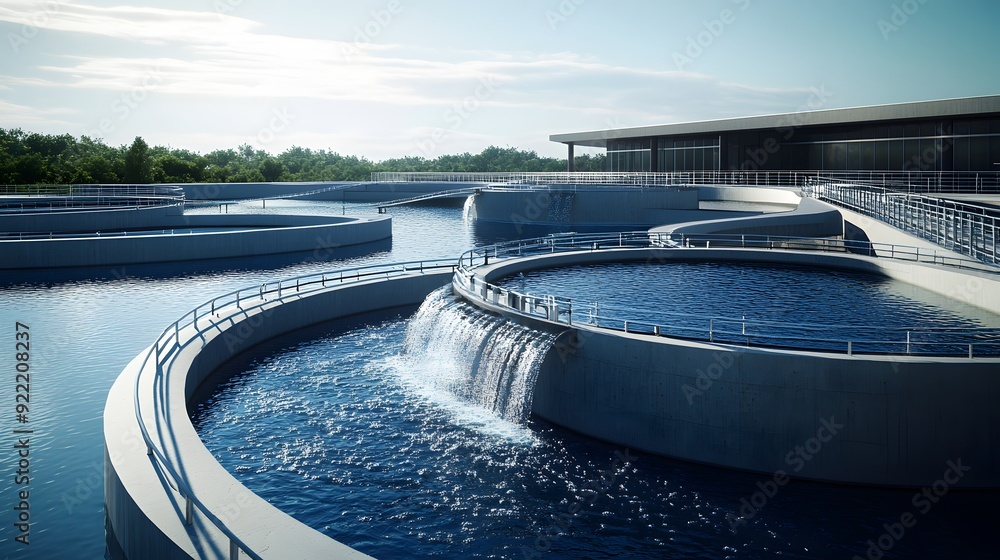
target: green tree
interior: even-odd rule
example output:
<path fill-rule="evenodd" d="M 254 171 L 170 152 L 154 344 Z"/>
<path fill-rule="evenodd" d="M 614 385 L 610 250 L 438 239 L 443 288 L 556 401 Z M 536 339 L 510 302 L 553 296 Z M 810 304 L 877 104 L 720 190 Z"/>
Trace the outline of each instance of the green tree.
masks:
<path fill-rule="evenodd" d="M 125 156 L 124 167 L 124 182 L 131 184 L 147 184 L 153 181 L 153 167 L 148 145 L 141 137 L 136 137 Z"/>
<path fill-rule="evenodd" d="M 279 180 L 285 172 L 285 167 L 283 163 L 271 156 L 267 156 L 259 165 L 259 170 L 265 181 L 270 182 L 274 182 Z"/>
<path fill-rule="evenodd" d="M 246 144 L 233 149 L 217 150 L 204 155 L 181 149 L 147 145 L 140 136 L 129 146 L 109 147 L 100 140 L 84 136 L 77 139 L 69 135 L 49 135 L 26 132 L 20 129 L 0 129 L 0 183 L 146 183 L 154 181 L 171 183 L 261 181 L 348 181 L 367 180 L 376 171 L 452 172 L 541 172 L 566 170 L 566 160 L 539 156 L 536 152 L 509 147 L 489 146 L 477 154 L 466 153 L 441 155 L 432 160 L 416 155 L 374 162 L 362 156 L 343 155 L 328 149 L 315 150 L 295 146 L 275 156 Z M 607 162 L 605 154 L 576 156 L 575 166 L 578 171 L 605 171 Z"/>
<path fill-rule="evenodd" d="M 47 166 L 44 158 L 39 153 L 30 153 L 17 158 L 14 164 L 15 177 L 13 182 L 21 184 L 34 184 L 47 182 L 48 172 Z"/>

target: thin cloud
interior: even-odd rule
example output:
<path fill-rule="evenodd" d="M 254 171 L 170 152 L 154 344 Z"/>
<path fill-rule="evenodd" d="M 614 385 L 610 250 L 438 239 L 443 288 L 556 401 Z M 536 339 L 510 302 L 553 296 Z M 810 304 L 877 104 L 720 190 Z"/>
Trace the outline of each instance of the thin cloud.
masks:
<path fill-rule="evenodd" d="M 42 127 L 55 125 L 60 126 L 68 126 L 73 123 L 61 117 L 74 114 L 74 110 L 63 108 L 40 109 L 8 102 L 0 98 L 0 114 L 4 115 L 4 127 L 9 128 L 16 128 L 21 127 L 25 128 Z"/>
<path fill-rule="evenodd" d="M 449 131 L 448 140 L 434 148 L 447 153 L 525 136 L 524 123 L 544 122 L 556 132 L 630 126 L 718 117 L 733 106 L 743 113 L 797 107 L 807 98 L 807 88 L 765 89 L 727 82 L 693 72 L 630 67 L 604 63 L 591 56 L 567 52 L 537 54 L 525 51 L 453 50 L 299 37 L 267 33 L 261 23 L 227 14 L 144 7 L 101 7 L 75 3 L 59 5 L 59 13 L 37 20 L 39 27 L 72 39 L 74 54 L 54 53 L 10 76 L 0 76 L 8 114 L 17 114 L 39 88 L 53 92 L 43 96 L 82 110 L 82 98 L 115 100 L 139 88 L 141 98 L 154 89 L 158 116 L 150 116 L 146 104 L 134 111 L 139 117 L 116 123 L 115 139 L 153 132 L 147 127 L 175 106 L 204 117 L 184 122 L 189 131 L 164 132 L 173 142 L 187 138 L 203 148 L 214 137 L 216 147 L 233 138 L 234 114 L 220 109 L 236 103 L 309 106 L 312 116 L 295 122 L 294 138 L 290 133 L 272 145 L 346 145 L 377 157 L 409 154 L 436 129 Z M 39 10 L 34 1 L 10 0 L 0 10 L 0 20 L 21 24 Z M 81 112 L 40 108 L 17 122 L 67 126 L 60 117 Z M 70 124 L 69 129 L 92 129 L 104 113 Z M 525 147 L 542 152 L 548 137 L 539 133 L 537 143 Z M 101 37 L 101 41 L 82 41 L 73 34 Z M 66 90 L 81 94 L 57 95 Z"/>
<path fill-rule="evenodd" d="M 482 97 L 481 82 L 506 91 L 504 96 L 491 96 L 490 102 L 515 107 L 533 106 L 532 97 L 539 94 L 586 97 L 616 89 L 643 88 L 658 89 L 692 81 L 692 75 L 683 72 L 640 69 L 606 65 L 568 52 L 534 56 L 529 53 L 477 51 L 463 55 L 479 57 L 448 63 L 441 52 L 434 58 L 417 59 L 391 55 L 401 50 L 390 45 L 381 51 L 368 43 L 359 45 L 334 40 L 299 38 L 260 33 L 261 24 L 229 15 L 145 7 L 99 7 L 68 3 L 57 16 L 44 19 L 44 27 L 59 31 L 94 34 L 131 42 L 172 44 L 172 58 L 64 56 L 65 64 L 38 68 L 57 78 L 48 82 L 51 86 L 125 91 L 155 72 L 159 93 L 208 97 L 305 98 L 333 101 L 376 101 L 401 106 L 446 105 L 471 94 Z M 0 19 L 18 21 L 30 16 L 28 2 L 18 2 L 0 13 Z M 436 55 L 423 48 L 427 58 Z"/>

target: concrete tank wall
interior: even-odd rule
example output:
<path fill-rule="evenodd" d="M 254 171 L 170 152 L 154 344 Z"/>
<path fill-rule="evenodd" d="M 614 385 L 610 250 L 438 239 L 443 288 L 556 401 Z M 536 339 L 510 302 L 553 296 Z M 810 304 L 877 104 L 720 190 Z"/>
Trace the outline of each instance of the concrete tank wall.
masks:
<path fill-rule="evenodd" d="M 756 216 L 719 219 L 711 219 L 665 226 L 651 229 L 651 233 L 667 233 L 678 236 L 682 235 L 695 238 L 699 235 L 721 235 L 730 234 L 767 235 L 797 237 L 838 237 L 844 235 L 844 219 L 836 207 L 814 199 L 802 199 L 795 209 L 787 212 L 770 213 Z"/>
<path fill-rule="evenodd" d="M 801 199 L 794 189 L 751 187 L 732 187 L 703 185 L 676 187 L 655 187 L 643 188 L 583 185 L 560 185 L 556 186 L 540 186 L 528 189 L 489 189 L 477 194 L 473 200 L 472 217 L 479 220 L 510 223 L 609 225 L 636 227 L 649 227 L 701 221 L 753 217 L 759 216 L 763 212 L 752 207 L 741 210 L 700 210 L 700 201 L 724 201 L 783 205 L 794 211 Z M 814 230 L 829 231 L 824 223 Z M 804 216 L 789 219 L 803 221 Z M 782 213 L 771 213 L 766 216 L 778 216 Z"/>
<path fill-rule="evenodd" d="M 0 240 L 0 269 L 16 269 L 114 265 L 226 258 L 306 251 L 323 251 L 334 248 L 372 242 L 391 237 L 391 217 L 380 217 L 368 219 L 356 218 L 276 215 L 227 215 L 223 214 L 164 218 L 159 223 L 164 227 L 250 227 L 267 228 L 241 231 L 102 237 L 88 237 L 65 239 Z"/>
<path fill-rule="evenodd" d="M 1000 487 L 1000 461 L 995 450 L 1000 443 L 1000 417 L 995 404 L 1000 397 L 999 362 L 995 360 L 887 358 L 770 351 L 673 341 L 644 336 L 602 332 L 580 327 L 571 343 L 551 354 L 543 365 L 534 392 L 532 412 L 560 426 L 620 445 L 680 459 L 771 474 L 779 470 L 796 477 L 837 482 L 894 486 L 925 486 L 940 478 L 948 460 L 959 461 L 973 468 L 962 481 L 963 488 Z M 820 434 L 824 425 L 841 426 L 832 433 Z M 794 450 L 811 445 L 811 454 L 799 455 Z"/>
<path fill-rule="evenodd" d="M 939 479 L 950 459 L 972 467 L 962 486 L 1000 488 L 1000 412 L 994 404 L 1000 396 L 1000 358 L 936 358 L 905 356 L 849 356 L 841 354 L 748 348 L 616 332 L 575 324 L 571 332 L 561 335 L 543 365 L 535 388 L 532 411 L 549 421 L 592 437 L 671 457 L 770 474 L 780 470 L 791 476 L 839 482 L 896 486 L 921 486 Z M 1000 275 L 838 253 L 731 249 L 603 249 L 500 261 L 476 270 L 486 283 L 520 272 L 578 264 L 621 261 L 722 260 L 800 264 L 817 269 L 842 268 L 891 276 L 940 293 L 973 282 L 978 288 L 963 300 L 1000 314 Z M 554 332 L 567 329 L 567 325 L 521 315 L 472 296 L 473 304 Z M 825 424 L 843 425 L 833 434 L 825 442 L 815 439 Z M 806 445 L 822 445 L 808 460 L 795 451 Z"/>
<path fill-rule="evenodd" d="M 145 423 L 163 451 L 181 466 L 187 484 L 204 504 L 265 559 L 345 558 L 362 560 L 368 557 L 292 519 L 244 487 L 216 461 L 195 432 L 188 415 L 188 398 L 198 385 L 229 359 L 259 343 L 310 325 L 372 311 L 419 304 L 431 291 L 447 283 L 452 273 L 445 271 L 368 281 L 301 295 L 293 293 L 246 312 L 232 306 L 218 309 L 213 323 L 202 317 L 200 330 L 190 326 L 180 331 L 180 339 L 192 341 L 178 353 L 162 388 L 154 389 L 154 372 L 151 363 L 140 380 L 140 397 Z M 167 484 L 169 477 L 150 460 L 140 434 L 133 406 L 136 380 L 145 351 L 128 365 L 111 388 L 104 414 L 105 456 L 105 495 L 110 535 L 129 559 L 226 558 L 229 553 L 229 541 L 198 509 L 193 510 L 193 524 L 184 523 L 185 499 Z M 152 399 L 158 393 L 167 407 L 165 415 Z"/>
<path fill-rule="evenodd" d="M 560 186 L 549 188 L 499 190 L 484 190 L 474 197 L 471 212 L 472 217 L 478 220 L 508 223 L 602 225 L 618 225 L 640 227 L 691 220 L 721 214 L 699 211 L 697 190 L 686 188 L 633 188 Z"/>
<path fill-rule="evenodd" d="M 49 212 L 22 214 L 16 213 L 0 214 L 0 232 L 74 233 L 104 231 L 118 231 L 146 229 L 153 225 L 162 223 L 183 213 L 183 206 L 179 204 L 159 206 L 134 208 L 101 209 L 67 212 Z"/>
<path fill-rule="evenodd" d="M 792 206 L 798 205 L 801 199 L 798 189 L 791 188 L 769 187 L 727 186 L 705 185 L 697 185 L 700 200 L 707 201 L 720 201 L 751 202 L 775 204 L 786 204 Z"/>

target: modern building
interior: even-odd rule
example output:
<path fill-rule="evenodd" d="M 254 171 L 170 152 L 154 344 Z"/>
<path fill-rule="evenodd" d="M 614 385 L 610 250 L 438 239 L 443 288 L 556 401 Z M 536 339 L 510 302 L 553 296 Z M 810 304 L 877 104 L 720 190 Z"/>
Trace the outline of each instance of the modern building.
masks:
<path fill-rule="evenodd" d="M 609 172 L 665 172 L 755 170 L 978 172 L 1000 172 L 1000 95 L 758 116 L 552 135 L 550 140 L 568 145 L 571 171 L 575 145 L 607 148 Z"/>

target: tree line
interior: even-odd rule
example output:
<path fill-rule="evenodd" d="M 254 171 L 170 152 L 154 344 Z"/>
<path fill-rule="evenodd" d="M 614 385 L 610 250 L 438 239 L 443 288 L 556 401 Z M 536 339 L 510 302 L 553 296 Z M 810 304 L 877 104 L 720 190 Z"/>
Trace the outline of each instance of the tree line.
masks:
<path fill-rule="evenodd" d="M 434 159 L 419 157 L 394 158 L 376 162 L 366 158 L 324 150 L 294 147 L 275 155 L 245 144 L 233 149 L 222 149 L 203 154 L 183 149 L 149 145 L 139 136 L 130 145 L 110 146 L 84 135 L 78 139 L 68 134 L 52 135 L 26 132 L 20 129 L 0 129 L 0 184 L 26 185 L 43 184 L 141 184 L 150 183 L 320 181 L 367 181 L 373 172 L 555 172 L 567 170 L 566 159 L 542 157 L 535 152 L 508 147 L 489 146 L 477 154 L 466 153 L 440 156 Z M 605 171 L 606 156 L 584 154 L 574 157 L 576 171 Z"/>

